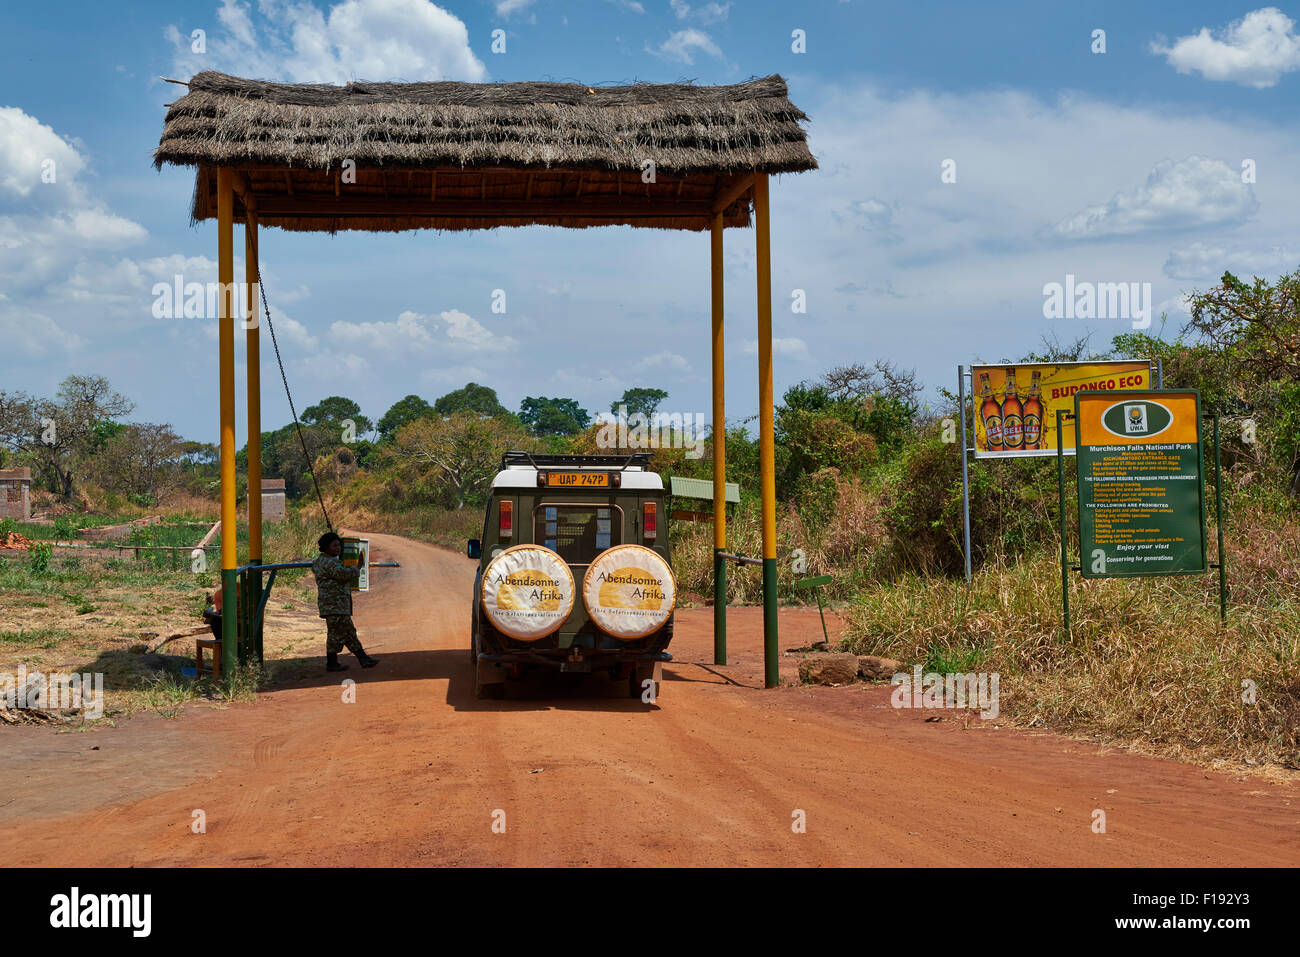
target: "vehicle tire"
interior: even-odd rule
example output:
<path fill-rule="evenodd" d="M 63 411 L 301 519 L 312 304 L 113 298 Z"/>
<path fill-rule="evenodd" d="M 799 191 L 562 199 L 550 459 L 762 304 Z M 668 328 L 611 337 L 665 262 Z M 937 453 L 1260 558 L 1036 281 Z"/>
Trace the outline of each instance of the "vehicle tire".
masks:
<path fill-rule="evenodd" d="M 506 687 L 504 682 L 499 683 L 485 684 L 476 682 L 476 698 L 479 700 L 503 700 L 505 697 Z"/>

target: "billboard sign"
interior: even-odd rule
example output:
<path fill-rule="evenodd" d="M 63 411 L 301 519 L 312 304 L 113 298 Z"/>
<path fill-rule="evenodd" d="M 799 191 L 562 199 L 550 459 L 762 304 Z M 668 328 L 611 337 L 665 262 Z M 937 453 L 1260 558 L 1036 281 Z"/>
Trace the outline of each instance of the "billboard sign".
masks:
<path fill-rule="evenodd" d="M 1199 399 L 1197 391 L 1152 390 L 1123 394 L 1090 391 L 1075 393 L 1074 402 L 1078 433 L 1077 471 L 1082 575 L 1091 578 L 1204 573 L 1209 569 L 1205 537 Z"/>
<path fill-rule="evenodd" d="M 1105 391 L 1151 389 L 1155 385 L 1151 362 L 1144 360 L 976 365 L 971 367 L 974 414 L 974 445 L 976 458 L 1001 458 L 1051 456 L 1056 454 L 1056 410 L 1066 410 L 1065 420 L 1073 426 L 1074 394 L 1086 390 Z M 1064 453 L 1073 455 L 1075 450 L 1075 429 L 1067 426 L 1063 439 Z"/>

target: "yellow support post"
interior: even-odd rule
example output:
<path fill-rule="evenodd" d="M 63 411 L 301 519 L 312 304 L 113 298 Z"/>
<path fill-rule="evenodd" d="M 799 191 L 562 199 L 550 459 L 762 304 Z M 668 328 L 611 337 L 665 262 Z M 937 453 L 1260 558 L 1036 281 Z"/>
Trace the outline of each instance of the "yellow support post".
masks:
<path fill-rule="evenodd" d="M 245 227 L 246 299 L 245 303 L 248 453 L 248 563 L 258 565 L 263 562 L 261 481 L 262 475 L 260 417 L 260 317 L 257 286 L 259 278 L 257 250 L 257 216 L 251 207 L 252 196 L 246 189 L 243 199 L 248 212 Z M 262 587 L 262 572 L 252 572 L 248 580 L 251 587 L 244 597 L 249 609 L 255 611 L 260 606 Z M 250 651 L 255 653 L 260 664 L 262 644 L 262 624 L 250 615 L 245 616 L 253 633 L 247 636 Z"/>
<path fill-rule="evenodd" d="M 260 490 L 261 477 L 260 394 L 260 317 L 256 286 L 258 281 L 256 242 L 256 214 L 249 212 L 245 232 L 246 286 L 246 353 L 248 448 L 248 489 L 249 561 L 260 564 L 262 557 L 262 506 Z"/>
<path fill-rule="evenodd" d="M 779 684 L 777 609 L 776 528 L 773 377 L 772 366 L 772 308 L 770 240 L 769 182 L 767 174 L 759 173 L 754 180 L 754 202 L 756 239 L 759 382 L 760 464 L 762 517 L 765 687 L 772 688 Z"/>
<path fill-rule="evenodd" d="M 236 670 L 238 605 L 236 591 L 237 535 L 235 444 L 234 336 L 233 175 L 229 168 L 219 168 L 217 179 L 219 315 L 219 370 L 221 517 L 221 574 L 223 594 L 222 635 L 222 673 L 229 676 Z"/>
<path fill-rule="evenodd" d="M 726 561 L 721 556 L 726 551 L 725 447 L 724 330 L 723 241 L 723 214 L 720 210 L 713 215 L 711 231 L 712 352 L 712 408 L 714 548 L 714 664 L 726 665 Z"/>

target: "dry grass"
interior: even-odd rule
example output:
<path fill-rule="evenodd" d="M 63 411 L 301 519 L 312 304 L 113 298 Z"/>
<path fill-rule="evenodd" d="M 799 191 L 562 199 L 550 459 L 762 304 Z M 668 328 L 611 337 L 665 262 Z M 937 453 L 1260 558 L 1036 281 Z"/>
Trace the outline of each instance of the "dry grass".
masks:
<path fill-rule="evenodd" d="M 171 715 L 187 700 L 215 695 L 220 698 L 247 697 L 256 683 L 240 675 L 218 694 L 212 683 L 181 677 L 180 668 L 194 663 L 194 638 L 178 638 L 151 654 L 145 649 L 152 639 L 203 625 L 200 615 L 219 577 L 214 569 L 195 575 L 186 565 L 176 572 L 146 561 L 59 552 L 44 572 L 32 568 L 25 553 L 0 555 L 0 592 L 6 599 L 0 607 L 0 672 L 13 674 L 21 664 L 30 672 L 104 673 L 106 719 L 150 708 Z M 266 654 L 269 676 L 290 677 L 323 653 L 323 629 L 316 615 L 313 581 L 301 571 L 281 572 L 267 608 Z M 269 528 L 268 551 L 293 552 L 304 529 L 311 531 L 312 546 L 317 532 L 296 521 Z"/>
<path fill-rule="evenodd" d="M 831 599 L 848 597 L 868 580 L 875 558 L 880 555 L 886 541 L 878 493 L 855 481 L 830 474 L 826 483 L 824 508 L 813 510 L 782 506 L 778 514 L 778 593 L 782 601 L 804 603 L 813 601 L 808 592 L 794 590 L 796 580 L 830 574 L 836 579 L 822 594 Z M 713 525 L 706 522 L 684 525 L 674 522 L 672 545 L 673 565 L 680 591 L 703 596 L 713 595 Z M 756 558 L 762 555 L 761 514 L 757 502 L 749 501 L 736 510 L 727 525 L 727 551 Z M 726 579 L 729 604 L 761 603 L 762 579 L 757 565 L 740 568 L 730 565 Z"/>
<path fill-rule="evenodd" d="M 1001 714 L 1017 725 L 1048 728 L 1190 760 L 1227 760 L 1300 769 L 1300 597 L 1293 588 L 1253 587 L 1250 571 L 1232 574 L 1235 585 L 1226 629 L 1219 626 L 1215 579 L 1085 580 L 1071 574 L 1072 634 L 1067 641 L 1062 630 L 1059 562 L 1045 555 L 1013 563 L 1001 562 L 978 572 L 969 593 L 962 583 L 911 575 L 864 590 L 848 609 L 847 644 L 853 651 L 888 656 L 935 671 L 996 672 L 1001 676 Z M 1254 683 L 1255 701 L 1243 701 L 1245 682 Z"/>

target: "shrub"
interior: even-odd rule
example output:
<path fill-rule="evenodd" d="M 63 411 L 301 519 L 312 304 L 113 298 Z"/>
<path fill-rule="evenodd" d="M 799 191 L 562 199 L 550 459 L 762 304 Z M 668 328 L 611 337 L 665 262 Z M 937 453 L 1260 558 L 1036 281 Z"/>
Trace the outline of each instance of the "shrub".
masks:
<path fill-rule="evenodd" d="M 45 542 L 33 544 L 28 550 L 28 564 L 33 573 L 45 573 L 49 568 L 53 551 L 52 544 Z"/>

